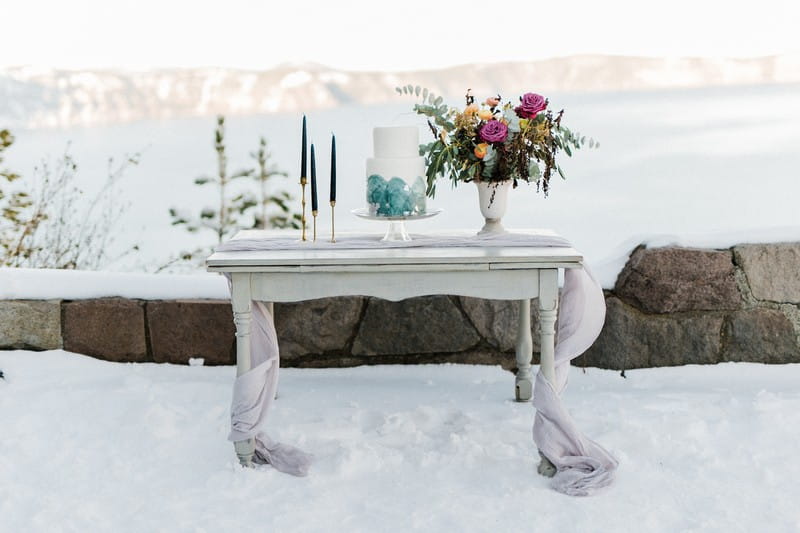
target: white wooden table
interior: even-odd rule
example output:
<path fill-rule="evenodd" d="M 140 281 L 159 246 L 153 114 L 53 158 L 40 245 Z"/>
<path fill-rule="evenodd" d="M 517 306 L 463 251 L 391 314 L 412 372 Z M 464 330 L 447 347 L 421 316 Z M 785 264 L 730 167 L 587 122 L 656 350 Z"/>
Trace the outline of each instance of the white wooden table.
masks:
<path fill-rule="evenodd" d="M 312 249 L 218 252 L 207 258 L 207 269 L 211 271 L 230 273 L 232 281 L 232 302 L 237 340 L 237 376 L 250 369 L 250 339 L 251 301 L 292 302 L 318 298 L 353 295 L 370 296 L 396 301 L 417 296 L 441 294 L 519 301 L 518 329 L 516 345 L 517 374 L 515 380 L 515 397 L 522 402 L 532 398 L 533 378 L 531 371 L 532 343 L 530 320 L 530 300 L 538 296 L 541 336 L 541 367 L 545 377 L 554 382 L 554 355 L 555 325 L 558 301 L 558 268 L 582 268 L 582 255 L 573 248 L 512 246 L 508 247 L 427 247 L 368 249 Z"/>

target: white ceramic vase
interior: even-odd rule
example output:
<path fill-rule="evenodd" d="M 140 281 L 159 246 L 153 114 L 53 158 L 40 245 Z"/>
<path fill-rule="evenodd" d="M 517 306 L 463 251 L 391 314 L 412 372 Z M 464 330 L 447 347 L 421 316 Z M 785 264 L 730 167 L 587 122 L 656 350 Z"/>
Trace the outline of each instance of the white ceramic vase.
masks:
<path fill-rule="evenodd" d="M 500 182 L 495 182 L 475 181 L 478 190 L 479 202 L 481 213 L 485 219 L 485 223 L 482 229 L 478 233 L 478 235 L 495 234 L 502 234 L 507 232 L 500 222 L 506 211 L 507 205 L 508 192 L 512 184 L 512 180 L 507 180 Z"/>

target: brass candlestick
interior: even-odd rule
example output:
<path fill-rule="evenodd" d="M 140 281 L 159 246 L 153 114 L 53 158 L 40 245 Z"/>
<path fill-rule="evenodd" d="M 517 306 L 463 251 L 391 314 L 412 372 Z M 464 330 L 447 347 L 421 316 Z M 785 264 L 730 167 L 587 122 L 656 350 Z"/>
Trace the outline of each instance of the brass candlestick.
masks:
<path fill-rule="evenodd" d="M 316 223 L 318 212 L 317 210 L 312 210 L 313 224 L 313 235 L 312 242 L 316 242 Z"/>
<path fill-rule="evenodd" d="M 307 179 L 304 175 L 300 179 L 300 183 L 302 187 L 302 194 L 301 199 L 302 213 L 301 218 L 302 232 L 301 241 L 307 241 L 306 230 L 306 209 L 305 188 L 307 183 Z"/>
<path fill-rule="evenodd" d="M 335 243 L 336 242 L 335 237 L 335 214 L 334 214 L 336 201 L 330 201 L 331 211 L 331 223 L 332 221 L 331 228 L 331 243 Z"/>

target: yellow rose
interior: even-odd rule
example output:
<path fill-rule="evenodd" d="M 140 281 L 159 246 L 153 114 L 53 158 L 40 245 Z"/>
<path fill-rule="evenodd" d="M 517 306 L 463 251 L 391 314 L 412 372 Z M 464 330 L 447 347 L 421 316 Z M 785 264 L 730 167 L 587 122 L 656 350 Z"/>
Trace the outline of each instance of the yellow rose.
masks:
<path fill-rule="evenodd" d="M 464 111 L 465 114 L 469 116 L 476 114 L 478 112 L 479 108 L 477 104 L 469 104 L 471 105 L 467 105 Z"/>
<path fill-rule="evenodd" d="M 526 130 L 528 127 L 530 122 L 529 119 L 520 119 L 519 123 L 522 130 Z"/>
<path fill-rule="evenodd" d="M 477 145 L 476 146 L 474 150 L 474 154 L 477 158 L 482 159 L 486 156 L 488 149 L 488 143 L 481 143 Z"/>
<path fill-rule="evenodd" d="M 480 119 L 486 121 L 490 120 L 493 116 L 492 112 L 488 109 L 483 108 L 485 109 L 480 109 L 477 114 Z"/>

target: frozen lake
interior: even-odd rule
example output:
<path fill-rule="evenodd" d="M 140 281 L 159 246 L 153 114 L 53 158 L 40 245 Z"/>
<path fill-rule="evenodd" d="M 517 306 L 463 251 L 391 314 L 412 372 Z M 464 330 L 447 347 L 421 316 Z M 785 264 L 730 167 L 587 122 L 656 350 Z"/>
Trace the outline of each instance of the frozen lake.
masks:
<path fill-rule="evenodd" d="M 800 85 L 784 85 L 635 92 L 549 94 L 552 109 L 566 108 L 564 124 L 601 142 L 601 149 L 580 151 L 571 159 L 561 154 L 567 180 L 555 179 L 547 199 L 525 184 L 511 194 L 505 224 L 508 228 L 550 227 L 571 239 L 593 265 L 614 260 L 642 239 L 656 234 L 687 235 L 726 234 L 725 241 L 747 240 L 756 234 L 800 239 L 800 216 L 796 207 L 800 193 Z M 213 143 L 214 118 L 150 121 L 111 126 L 62 130 L 16 130 L 17 142 L 8 154 L 7 166 L 27 176 L 44 155 L 60 155 L 68 142 L 80 168 L 80 180 L 90 190 L 104 178 L 107 159 L 142 150 L 142 162 L 127 173 L 120 191 L 130 204 L 116 245 L 141 244 L 141 252 L 112 266 L 117 270 L 153 270 L 177 251 L 188 249 L 195 243 L 215 243 L 212 234 L 194 236 L 169 225 L 168 207 L 175 206 L 197 213 L 205 205 L 213 205 L 216 193 L 211 186 L 195 187 L 193 178 L 215 170 Z M 365 159 L 372 155 L 371 134 L 373 126 L 419 124 L 423 143 L 430 139 L 422 118 L 410 112 L 413 100 L 400 98 L 395 106 L 355 107 L 308 113 L 310 137 L 319 145 L 320 198 L 327 199 L 330 133 L 336 132 L 338 156 L 337 230 L 384 231 L 383 224 L 358 219 L 349 212 L 365 204 Z M 255 149 L 260 135 L 267 137 L 278 166 L 292 175 L 281 183 L 299 196 L 300 115 L 293 113 L 227 118 L 227 137 L 231 170 L 253 164 L 248 154 Z M 469 184 L 454 190 L 443 180 L 429 206 L 444 208 L 444 213 L 432 219 L 408 223 L 411 233 L 435 229 L 481 228 L 475 188 Z M 325 233 L 329 225 L 327 202 L 321 202 L 319 229 Z"/>

